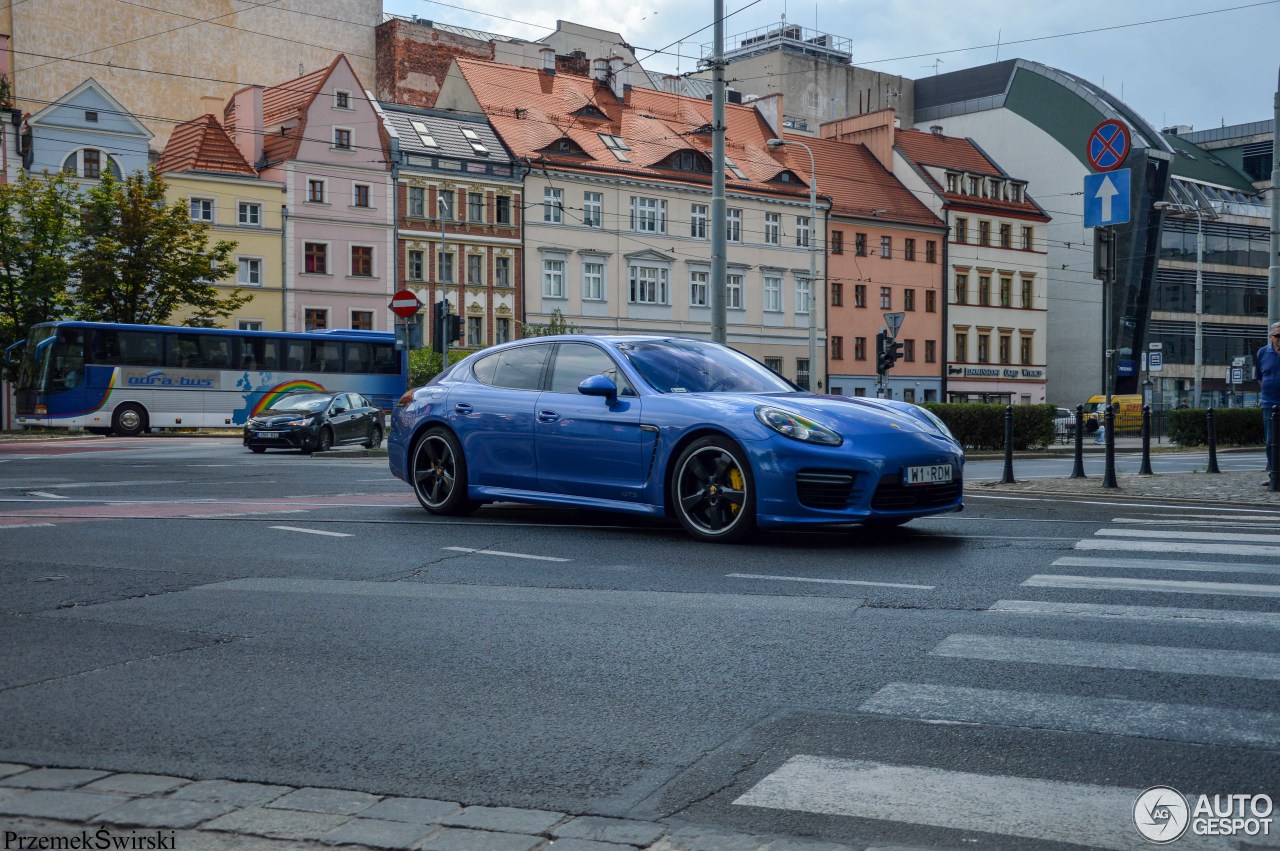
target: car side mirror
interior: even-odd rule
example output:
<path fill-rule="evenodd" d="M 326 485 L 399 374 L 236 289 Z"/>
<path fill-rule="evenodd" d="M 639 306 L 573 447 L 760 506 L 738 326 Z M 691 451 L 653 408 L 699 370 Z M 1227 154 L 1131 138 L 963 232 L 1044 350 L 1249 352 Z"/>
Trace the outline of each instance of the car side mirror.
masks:
<path fill-rule="evenodd" d="M 601 374 L 597 374 L 584 379 L 578 386 L 579 393 L 590 396 L 604 397 L 607 403 L 611 405 L 617 401 L 617 386 L 611 379 Z"/>
<path fill-rule="evenodd" d="M 346 412 L 348 409 L 341 407 L 336 407 L 331 410 L 331 415 L 338 415 Z"/>

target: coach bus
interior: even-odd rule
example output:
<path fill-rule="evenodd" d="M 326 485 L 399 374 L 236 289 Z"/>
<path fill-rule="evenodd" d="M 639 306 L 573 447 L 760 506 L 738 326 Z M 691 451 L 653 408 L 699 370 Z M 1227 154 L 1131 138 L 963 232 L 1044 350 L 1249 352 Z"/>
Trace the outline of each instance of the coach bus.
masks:
<path fill-rule="evenodd" d="M 135 436 L 159 428 L 223 428 L 240 426 L 285 393 L 301 390 L 358 392 L 388 412 L 407 388 L 407 360 L 395 346 L 394 333 L 337 329 L 302 333 L 193 328 L 71 321 L 35 324 L 26 338 L 5 351 L 6 362 L 21 361 L 15 392 L 15 426 L 83 428 L 93 433 Z"/>

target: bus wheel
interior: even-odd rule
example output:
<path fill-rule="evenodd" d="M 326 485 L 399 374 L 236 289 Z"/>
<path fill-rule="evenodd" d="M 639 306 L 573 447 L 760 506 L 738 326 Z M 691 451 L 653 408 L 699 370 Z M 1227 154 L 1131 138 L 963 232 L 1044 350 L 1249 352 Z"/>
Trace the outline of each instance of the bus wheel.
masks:
<path fill-rule="evenodd" d="M 141 406 L 130 403 L 119 406 L 114 412 L 112 429 L 116 434 L 127 437 L 134 437 L 140 435 L 146 430 L 147 422 L 146 412 Z"/>

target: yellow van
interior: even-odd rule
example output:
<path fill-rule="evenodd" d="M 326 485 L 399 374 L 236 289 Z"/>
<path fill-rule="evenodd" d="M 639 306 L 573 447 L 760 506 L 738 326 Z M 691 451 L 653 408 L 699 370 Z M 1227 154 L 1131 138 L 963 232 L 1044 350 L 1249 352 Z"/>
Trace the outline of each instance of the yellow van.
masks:
<path fill-rule="evenodd" d="M 1112 395 L 1112 403 L 1115 407 L 1115 428 L 1117 432 L 1141 432 L 1143 399 L 1141 395 Z M 1090 397 L 1084 406 L 1084 422 L 1085 430 L 1091 433 L 1097 430 L 1105 413 L 1106 395 L 1095 395 Z"/>

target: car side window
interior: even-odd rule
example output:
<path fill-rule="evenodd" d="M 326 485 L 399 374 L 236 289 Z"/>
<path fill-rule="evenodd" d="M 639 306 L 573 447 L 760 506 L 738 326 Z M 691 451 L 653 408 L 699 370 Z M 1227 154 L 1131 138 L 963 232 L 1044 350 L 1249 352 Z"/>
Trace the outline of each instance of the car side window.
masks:
<path fill-rule="evenodd" d="M 330 406 L 330 411 L 333 412 L 340 408 L 350 411 L 351 405 L 347 394 L 336 394 Z"/>
<path fill-rule="evenodd" d="M 577 394 L 580 382 L 592 376 L 602 374 L 614 381 L 618 388 L 619 395 L 635 395 L 634 391 L 609 355 L 595 346 L 584 343 L 563 343 L 558 346 L 552 372 L 550 392 Z"/>
<path fill-rule="evenodd" d="M 500 353 L 500 359 L 492 383 L 496 386 L 513 389 L 534 390 L 541 390 L 543 369 L 552 348 L 549 344 L 534 344 L 511 348 Z"/>
<path fill-rule="evenodd" d="M 500 352 L 479 359 L 472 364 L 472 371 L 474 375 L 480 382 L 490 385 L 494 384 L 494 379 L 501 356 Z"/>

